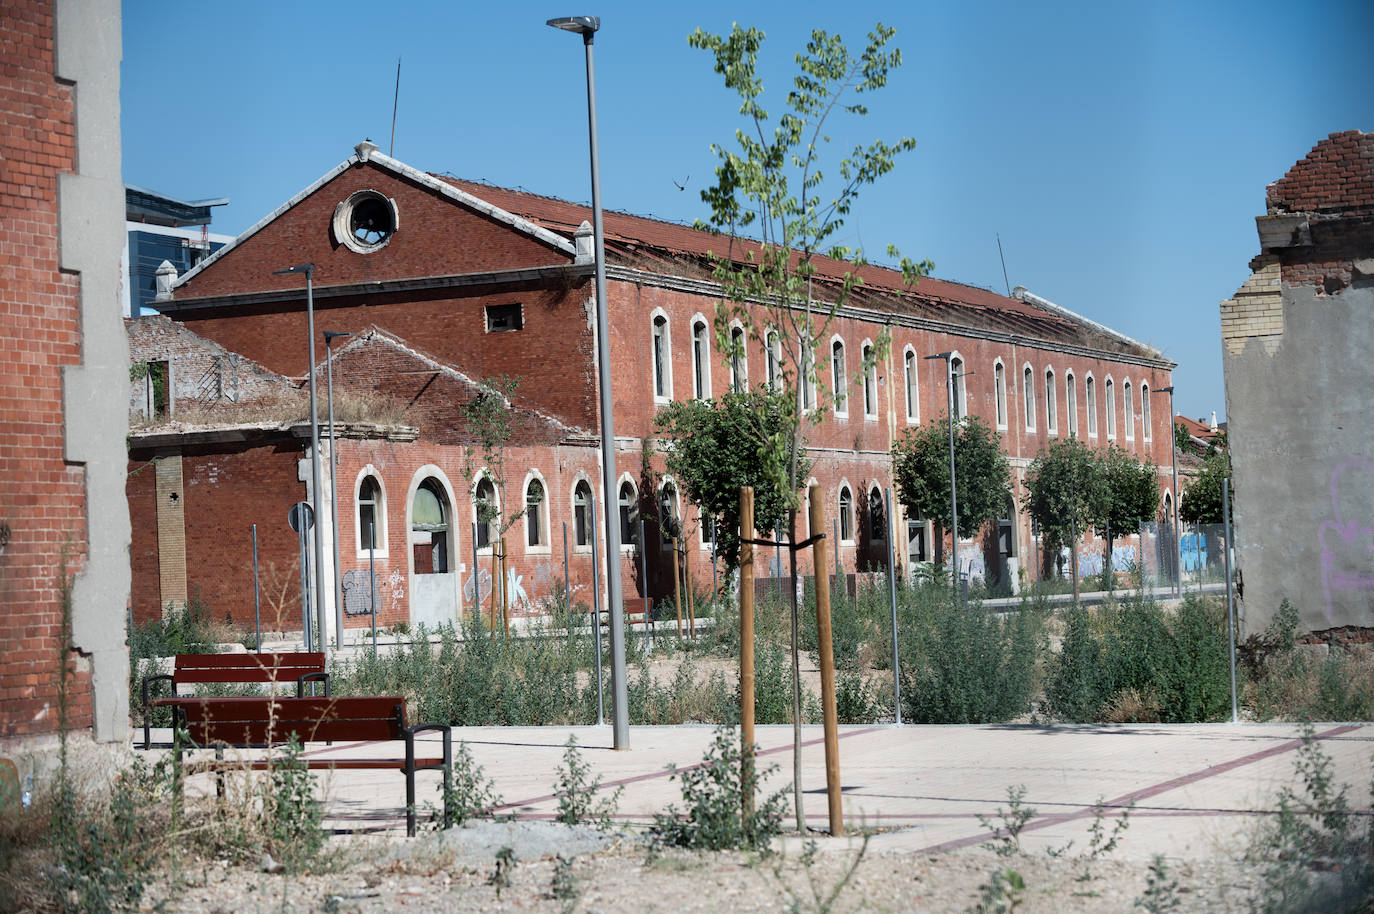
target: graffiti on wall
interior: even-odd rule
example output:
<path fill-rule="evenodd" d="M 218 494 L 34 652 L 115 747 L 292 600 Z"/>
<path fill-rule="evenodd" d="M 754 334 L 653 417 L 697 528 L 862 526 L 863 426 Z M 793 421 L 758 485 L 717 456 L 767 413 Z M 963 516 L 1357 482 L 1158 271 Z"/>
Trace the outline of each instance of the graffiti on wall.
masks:
<path fill-rule="evenodd" d="M 1374 489 L 1374 460 L 1357 455 L 1346 458 L 1332 470 L 1329 484 L 1332 507 L 1332 517 L 1318 525 L 1317 538 L 1320 549 L 1320 567 L 1328 622 L 1334 620 L 1333 592 L 1374 594 L 1374 512 L 1369 500 Z"/>

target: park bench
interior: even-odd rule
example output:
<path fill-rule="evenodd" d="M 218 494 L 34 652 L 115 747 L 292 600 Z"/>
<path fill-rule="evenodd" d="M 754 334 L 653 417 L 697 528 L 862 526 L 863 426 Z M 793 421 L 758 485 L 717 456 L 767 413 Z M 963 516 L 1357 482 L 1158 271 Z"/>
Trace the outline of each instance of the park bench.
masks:
<path fill-rule="evenodd" d="M 305 683 L 315 681 L 323 681 L 325 696 L 329 697 L 329 675 L 325 670 L 325 654 L 320 652 L 176 654 L 173 674 L 156 674 L 143 677 L 141 692 L 145 712 L 144 725 L 144 750 L 151 747 L 151 707 L 149 699 L 151 686 L 160 681 L 171 682 L 171 697 L 178 698 L 178 686 L 182 684 L 223 683 L 295 683 L 297 697 L 303 696 Z"/>
<path fill-rule="evenodd" d="M 178 779 L 182 773 L 215 772 L 221 796 L 224 771 L 237 769 L 268 770 L 286 761 L 280 754 L 242 760 L 223 759 L 224 748 L 273 748 L 287 743 L 293 738 L 300 742 L 340 741 L 370 743 L 405 741 L 405 758 L 298 757 L 297 762 L 312 770 L 399 770 L 405 775 L 407 835 L 413 837 L 416 832 L 415 772 L 425 770 L 443 771 L 444 828 L 452 823 L 450 800 L 452 792 L 452 762 L 451 727 L 431 722 L 408 727 L 403 696 L 299 697 L 237 696 L 233 697 L 180 697 L 155 700 L 154 704 L 174 708 L 174 755 Z M 442 757 L 416 757 L 416 734 L 429 731 L 442 733 Z M 216 749 L 216 759 L 195 759 L 183 765 L 182 756 L 186 749 Z"/>

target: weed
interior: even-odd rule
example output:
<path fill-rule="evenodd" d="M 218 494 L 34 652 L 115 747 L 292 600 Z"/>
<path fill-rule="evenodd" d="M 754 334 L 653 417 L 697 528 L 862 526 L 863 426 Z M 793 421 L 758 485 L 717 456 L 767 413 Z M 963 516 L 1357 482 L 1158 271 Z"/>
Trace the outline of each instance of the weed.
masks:
<path fill-rule="evenodd" d="M 298 872 L 315 858 L 323 846 L 324 836 L 321 826 L 323 815 L 322 803 L 314 797 L 316 781 L 301 758 L 302 745 L 293 734 L 281 757 L 271 768 L 268 777 L 262 781 L 262 805 L 268 848 L 288 870 Z"/>
<path fill-rule="evenodd" d="M 473 757 L 465 741 L 460 741 L 453 757 L 451 784 L 448 794 L 445 798 L 442 781 L 438 789 L 445 802 L 437 809 L 431 809 L 430 816 L 435 827 L 442 827 L 444 818 L 443 809 L 449 809 L 452 826 L 461 826 L 470 820 L 491 817 L 497 807 L 501 805 L 502 799 L 494 790 L 494 785 Z"/>
<path fill-rule="evenodd" d="M 602 831 L 610 831 L 613 827 L 613 819 L 624 787 L 618 787 L 613 794 L 596 802 L 595 795 L 601 788 L 600 778 L 593 775 L 589 766 L 578 751 L 575 736 L 570 735 L 558 773 L 555 794 L 558 799 L 558 810 L 556 821 L 568 825 L 590 824 Z"/>
<path fill-rule="evenodd" d="M 850 859 L 848 864 L 836 881 L 828 887 L 823 884 L 815 871 L 818 846 L 814 840 L 808 840 L 799 859 L 811 897 L 805 899 L 783 878 L 781 861 L 775 864 L 772 871 L 775 879 L 792 900 L 787 911 L 797 914 L 804 911 L 826 914 L 833 911 L 840 895 L 850 882 L 865 857 L 871 837 L 871 833 L 865 832 L 860 846 Z"/>
<path fill-rule="evenodd" d="M 1093 808 L 1093 820 L 1089 828 L 1089 853 L 1082 858 L 1083 869 L 1078 877 L 1078 881 L 1085 882 L 1093 878 L 1089 868 L 1090 864 L 1109 854 L 1116 849 L 1124 833 L 1129 827 L 1129 815 L 1134 806 L 1134 800 L 1130 801 L 1109 831 L 1105 826 L 1106 808 L 1103 801 L 1100 797 Z"/>
<path fill-rule="evenodd" d="M 1179 882 L 1171 877 L 1163 855 L 1157 854 L 1152 858 L 1147 877 L 1147 886 L 1144 894 L 1135 900 L 1134 907 L 1143 908 L 1151 914 L 1164 914 L 1178 909 L 1183 902 L 1178 896 Z"/>
<path fill-rule="evenodd" d="M 1286 785 L 1279 793 L 1277 818 L 1257 835 L 1249 856 L 1262 867 L 1264 892 L 1256 907 L 1265 912 L 1348 910 L 1366 900 L 1374 886 L 1374 867 L 1370 862 L 1371 834 L 1357 830 L 1347 796 L 1347 786 L 1335 783 L 1332 760 L 1321 748 L 1309 724 L 1304 729 L 1294 768 L 1302 785 L 1301 793 Z"/>
<path fill-rule="evenodd" d="M 998 856 L 1005 857 L 1014 855 L 1021 852 L 1019 840 L 1020 834 L 1037 812 L 1034 808 L 1024 806 L 1022 802 L 1027 791 L 1024 784 L 1007 788 L 1008 800 L 1008 808 L 1004 810 L 999 806 L 995 814 L 1001 820 L 1001 827 L 996 826 L 986 817 L 980 814 L 977 817 L 980 825 L 994 833 L 994 840 L 981 845 L 986 849 L 994 851 Z"/>
<path fill-rule="evenodd" d="M 670 765 L 671 778 L 679 780 L 686 811 L 681 813 L 674 804 L 655 816 L 649 833 L 654 845 L 713 850 L 749 848 L 768 853 L 774 838 L 780 833 L 787 792 L 780 791 L 755 804 L 754 812 L 745 819 L 741 806 L 743 791 L 740 775 L 740 750 L 734 730 L 721 726 L 716 730 L 713 742 L 700 764 L 680 771 Z M 753 777 L 755 786 L 774 770 L 776 766 Z"/>
<path fill-rule="evenodd" d="M 1000 867 L 991 871 L 987 881 L 979 886 L 981 894 L 978 904 L 968 910 L 968 914 L 1013 914 L 1024 898 L 1025 890 L 1024 878 L 1015 870 Z"/>
<path fill-rule="evenodd" d="M 512 877 L 517 861 L 514 851 L 511 847 L 506 846 L 499 849 L 495 856 L 494 868 L 486 883 L 494 887 L 498 900 L 503 889 L 510 888 L 512 881 Z"/>
<path fill-rule="evenodd" d="M 574 909 L 582 893 L 573 870 L 574 858 L 566 858 L 561 855 L 556 855 L 550 890 L 550 897 L 563 902 L 563 911 L 567 914 Z"/>

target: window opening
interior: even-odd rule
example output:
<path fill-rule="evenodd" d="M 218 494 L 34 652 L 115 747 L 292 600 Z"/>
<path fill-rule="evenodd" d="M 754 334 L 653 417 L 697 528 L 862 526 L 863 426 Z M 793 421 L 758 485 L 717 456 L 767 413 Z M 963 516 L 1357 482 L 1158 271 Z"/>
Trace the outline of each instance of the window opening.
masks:
<path fill-rule="evenodd" d="M 1066 405 L 1068 420 L 1068 434 L 1075 437 L 1078 432 L 1078 417 L 1076 395 L 1075 380 L 1072 370 L 1066 374 Z"/>
<path fill-rule="evenodd" d="M 731 352 L 730 356 L 731 370 L 731 389 L 738 394 L 747 388 L 747 373 L 744 330 L 737 326 L 731 329 Z"/>
<path fill-rule="evenodd" d="M 654 384 L 654 391 L 656 398 L 670 398 L 669 378 L 667 364 L 669 350 L 667 320 L 660 314 L 653 319 L 652 332 Z"/>
<path fill-rule="evenodd" d="M 522 305 L 518 304 L 491 305 L 485 306 L 487 333 L 518 331 L 523 329 L 523 322 Z"/>
<path fill-rule="evenodd" d="M 380 550 L 379 537 L 380 527 L 379 520 L 380 488 L 375 478 L 366 475 L 360 483 L 357 499 L 360 543 L 361 551 Z"/>
<path fill-rule="evenodd" d="M 1094 379 L 1090 374 L 1085 381 L 1085 392 L 1088 432 L 1089 436 L 1094 437 L 1097 435 L 1097 416 L 1095 408 L 1095 388 Z"/>
<path fill-rule="evenodd" d="M 539 479 L 531 479 L 527 488 L 525 499 L 525 517 L 528 546 L 538 546 L 547 545 L 544 535 L 542 520 L 543 503 L 545 498 L 545 490 Z"/>
<path fill-rule="evenodd" d="M 844 345 L 842 341 L 837 339 L 833 341 L 831 362 L 832 384 L 834 403 L 834 410 L 837 415 L 845 415 L 847 411 L 847 380 L 846 375 Z"/>
<path fill-rule="evenodd" d="M 664 484 L 659 497 L 659 523 L 662 540 L 664 544 L 669 544 L 674 537 L 680 537 L 681 531 L 677 508 L 676 490 L 674 484 L 670 481 Z"/>
<path fill-rule="evenodd" d="M 1007 427 L 1007 416 L 1005 370 L 1004 366 L 1000 361 L 995 364 L 994 371 L 996 411 L 996 420 L 998 427 Z"/>
<path fill-rule="evenodd" d="M 962 359 L 956 357 L 949 360 L 949 382 L 951 386 L 953 402 L 953 418 L 957 421 L 966 415 L 964 399 L 964 364 Z"/>
<path fill-rule="evenodd" d="M 904 357 L 906 405 L 906 418 L 910 421 L 917 421 L 919 417 L 918 392 L 918 380 L 916 360 L 916 354 L 908 349 Z"/>
<path fill-rule="evenodd" d="M 416 574 L 440 574 L 449 572 L 449 526 L 446 499 L 437 482 L 432 479 L 425 479 L 417 489 L 412 504 L 412 530 L 411 534 L 412 552 Z"/>
<path fill-rule="evenodd" d="M 574 511 L 575 545 L 579 547 L 586 547 L 590 545 L 591 529 L 590 511 L 591 507 L 591 490 L 586 480 L 576 483 L 573 502 Z"/>
<path fill-rule="evenodd" d="M 1054 370 L 1047 370 L 1045 376 L 1047 432 L 1054 435 L 1057 431 L 1057 394 L 1054 383 Z"/>
<path fill-rule="evenodd" d="M 1117 433 L 1116 414 L 1116 405 L 1113 379 L 1107 378 L 1105 385 L 1106 431 L 1108 439 L 1114 439 Z"/>
<path fill-rule="evenodd" d="M 780 386 L 781 363 L 781 349 L 780 338 L 777 332 L 770 330 L 766 336 L 767 383 L 776 390 Z"/>
<path fill-rule="evenodd" d="M 496 536 L 496 524 L 499 514 L 499 508 L 494 485 L 489 478 L 483 477 L 478 482 L 474 491 L 474 507 L 477 535 L 477 545 L 479 549 L 490 547 Z"/>
<path fill-rule="evenodd" d="M 887 537 L 887 527 L 883 497 L 879 488 L 875 486 L 869 491 L 868 502 L 868 507 L 870 523 L 870 538 L 875 541 L 885 541 Z"/>
<path fill-rule="evenodd" d="M 1026 429 L 1035 430 L 1035 406 L 1034 377 L 1032 368 L 1028 365 L 1023 368 L 1023 404 Z"/>
<path fill-rule="evenodd" d="M 846 486 L 842 486 L 839 495 L 839 515 L 840 537 L 841 541 L 853 541 L 853 506 L 851 490 Z"/>
<path fill-rule="evenodd" d="M 1125 422 L 1125 429 L 1124 436 L 1127 441 L 1133 441 L 1135 437 L 1134 414 L 1134 408 L 1131 382 L 1128 380 L 1123 382 L 1123 418 Z"/>
<path fill-rule="evenodd" d="M 709 381 L 709 354 L 706 324 L 700 320 L 693 324 L 692 333 L 692 343 L 695 395 L 696 399 L 705 399 L 710 396 Z"/>
<path fill-rule="evenodd" d="M 874 361 L 873 349 L 871 345 L 865 345 L 862 350 L 864 369 L 864 405 L 865 415 L 869 417 L 876 417 L 877 412 L 876 389 L 876 365 Z"/>
<path fill-rule="evenodd" d="M 1148 384 L 1141 384 L 1141 391 L 1142 419 L 1142 439 L 1147 442 L 1151 441 L 1152 436 L 1151 419 L 1151 402 L 1150 398 L 1151 394 Z"/>
<path fill-rule="evenodd" d="M 618 501 L 622 545 L 638 544 L 638 508 L 636 491 L 632 483 L 627 480 L 621 483 Z"/>

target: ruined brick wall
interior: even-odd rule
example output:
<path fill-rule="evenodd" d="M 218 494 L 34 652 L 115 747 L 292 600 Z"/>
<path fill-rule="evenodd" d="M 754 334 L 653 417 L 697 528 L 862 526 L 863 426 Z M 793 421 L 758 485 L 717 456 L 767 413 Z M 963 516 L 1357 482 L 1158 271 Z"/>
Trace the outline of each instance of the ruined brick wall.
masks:
<path fill-rule="evenodd" d="M 1374 626 L 1374 567 L 1371 563 L 1370 531 L 1374 526 L 1374 436 L 1369 421 L 1369 391 L 1374 382 L 1369 355 L 1374 342 L 1369 316 L 1374 309 L 1374 134 L 1349 131 L 1328 136 L 1267 191 L 1267 212 L 1256 219 L 1262 252 L 1250 263 L 1254 274 L 1232 301 L 1222 303 L 1225 378 L 1235 497 L 1233 502 L 1238 574 L 1243 582 L 1242 619 L 1246 632 L 1260 633 L 1285 599 L 1298 609 L 1303 629 L 1319 632 Z"/>

